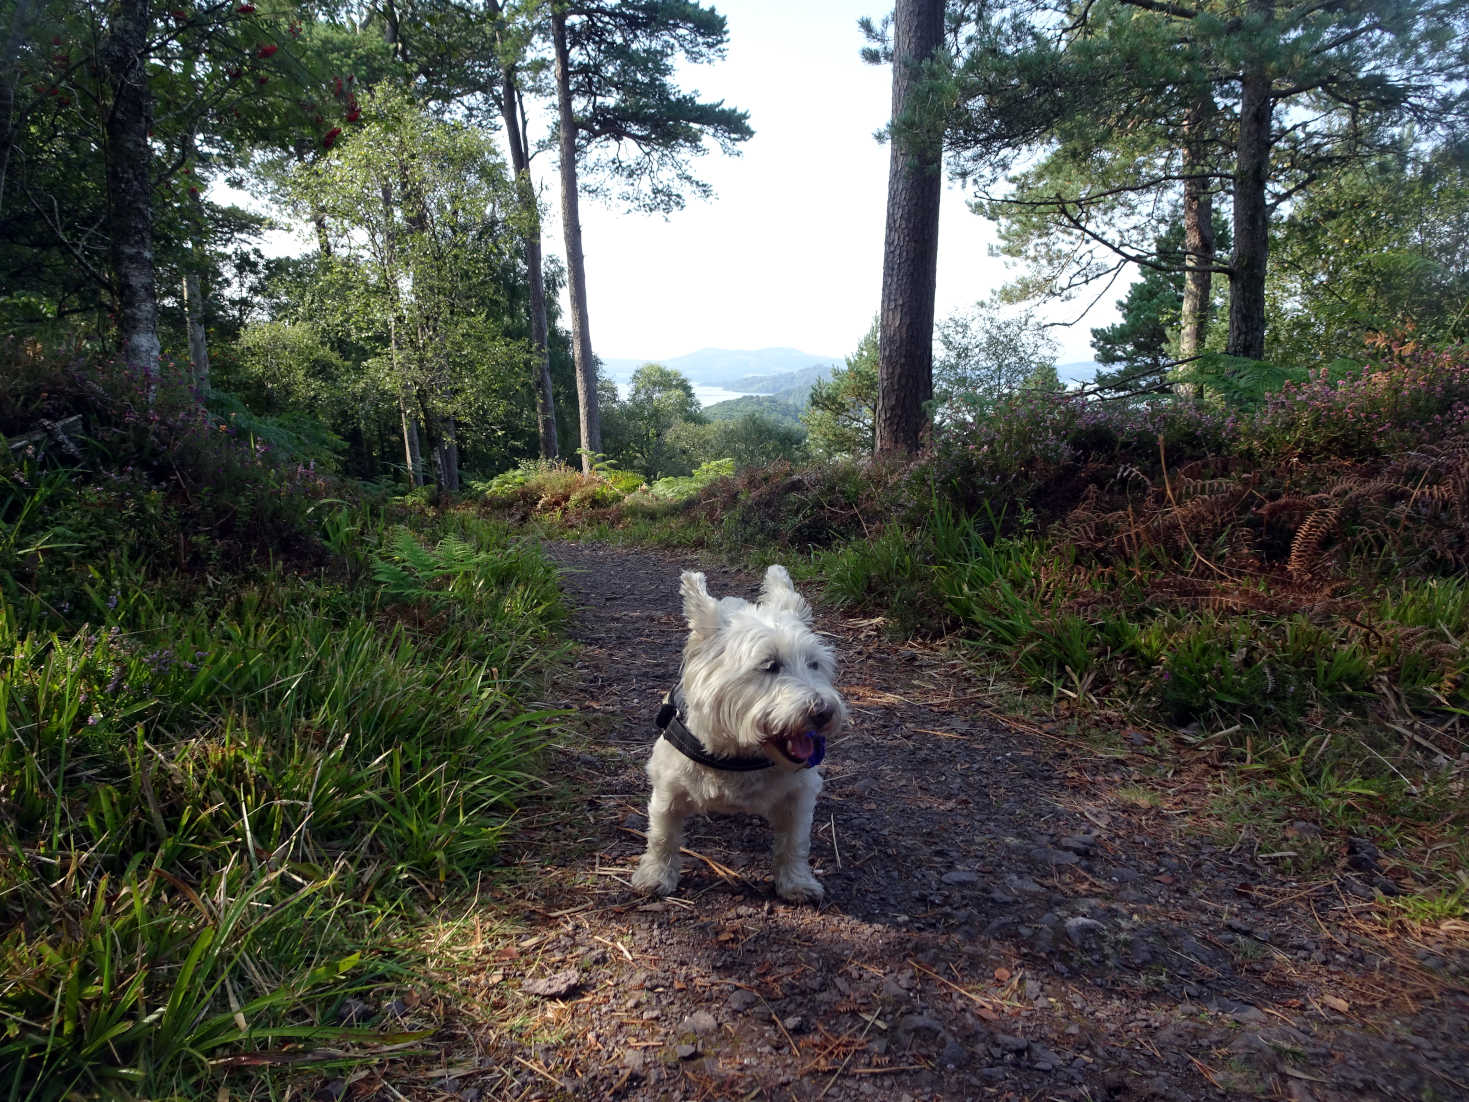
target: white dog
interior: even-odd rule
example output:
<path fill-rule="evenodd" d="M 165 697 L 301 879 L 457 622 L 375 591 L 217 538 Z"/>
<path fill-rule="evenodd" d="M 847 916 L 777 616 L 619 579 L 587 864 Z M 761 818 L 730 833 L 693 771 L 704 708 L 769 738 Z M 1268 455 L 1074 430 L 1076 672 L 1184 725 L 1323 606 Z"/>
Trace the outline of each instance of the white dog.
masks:
<path fill-rule="evenodd" d="M 684 822 L 694 812 L 747 812 L 762 815 L 773 828 L 774 883 L 777 894 L 790 901 L 817 902 L 825 894 L 809 866 L 811 822 L 822 779 L 815 769 L 824 754 L 825 740 L 847 720 L 847 707 L 832 685 L 836 667 L 832 651 L 811 631 L 811 608 L 795 590 L 786 569 L 774 564 L 765 575 L 759 603 L 710 596 L 703 573 L 683 572 L 680 585 L 690 634 L 684 652 L 680 687 L 666 700 L 658 721 L 663 730 L 646 767 L 653 789 L 649 804 L 647 848 L 631 881 L 643 893 L 666 895 L 677 887 Z"/>

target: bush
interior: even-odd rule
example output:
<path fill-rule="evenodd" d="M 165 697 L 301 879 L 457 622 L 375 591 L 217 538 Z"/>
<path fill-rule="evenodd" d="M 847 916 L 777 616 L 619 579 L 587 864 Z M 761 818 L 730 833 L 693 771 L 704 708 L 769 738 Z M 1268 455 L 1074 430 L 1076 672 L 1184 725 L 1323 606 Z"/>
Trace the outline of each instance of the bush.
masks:
<path fill-rule="evenodd" d="M 1255 415 L 1238 423 L 1244 452 L 1263 459 L 1338 457 L 1363 458 L 1390 455 L 1420 443 L 1433 443 L 1469 430 L 1469 348 L 1430 349 L 1407 341 L 1377 341 L 1375 362 L 1338 365 L 1313 372 L 1304 383 L 1288 383 L 1263 403 Z"/>
<path fill-rule="evenodd" d="M 689 476 L 662 478 L 652 483 L 649 490 L 653 497 L 668 501 L 683 501 L 696 495 L 718 480 L 732 476 L 735 469 L 735 460 L 726 458 L 703 463 Z"/>

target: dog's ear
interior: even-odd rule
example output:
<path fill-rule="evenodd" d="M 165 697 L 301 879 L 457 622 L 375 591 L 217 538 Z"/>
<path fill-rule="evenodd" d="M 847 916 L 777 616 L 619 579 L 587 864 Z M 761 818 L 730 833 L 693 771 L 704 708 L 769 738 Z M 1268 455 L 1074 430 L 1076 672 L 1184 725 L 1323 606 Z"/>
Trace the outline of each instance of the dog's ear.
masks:
<path fill-rule="evenodd" d="M 776 564 L 768 568 L 763 581 L 760 600 L 762 605 L 769 608 L 791 612 L 809 626 L 812 619 L 812 611 L 808 602 L 795 590 L 788 572 L 783 566 Z"/>
<path fill-rule="evenodd" d="M 715 635 L 718 625 L 718 601 L 708 593 L 705 575 L 699 572 L 684 571 L 681 576 L 681 592 L 684 604 L 684 613 L 692 634 L 695 638 L 705 638 Z"/>

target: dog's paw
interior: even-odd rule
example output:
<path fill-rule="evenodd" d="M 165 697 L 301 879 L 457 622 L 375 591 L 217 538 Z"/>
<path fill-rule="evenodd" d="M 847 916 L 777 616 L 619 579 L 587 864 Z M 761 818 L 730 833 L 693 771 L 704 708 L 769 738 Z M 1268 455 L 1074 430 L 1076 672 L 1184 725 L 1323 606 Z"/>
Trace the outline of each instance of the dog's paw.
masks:
<path fill-rule="evenodd" d="M 675 867 L 671 867 L 661 862 L 650 862 L 645 858 L 639 865 L 631 879 L 632 888 L 645 895 L 665 896 L 673 892 L 679 880 L 679 870 Z"/>
<path fill-rule="evenodd" d="M 775 890 L 779 897 L 790 902 L 799 903 L 819 903 L 824 897 L 824 888 L 808 870 L 798 873 L 778 873 L 775 880 Z"/>

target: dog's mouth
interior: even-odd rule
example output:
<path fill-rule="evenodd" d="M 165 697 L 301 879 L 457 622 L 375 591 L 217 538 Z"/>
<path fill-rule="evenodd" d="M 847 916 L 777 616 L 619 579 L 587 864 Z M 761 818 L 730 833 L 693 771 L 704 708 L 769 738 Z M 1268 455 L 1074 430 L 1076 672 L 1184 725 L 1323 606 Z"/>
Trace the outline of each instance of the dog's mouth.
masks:
<path fill-rule="evenodd" d="M 802 731 L 791 734 L 778 735 L 769 740 L 779 753 L 793 764 L 803 766 L 814 766 L 820 763 L 825 754 L 825 736 L 814 731 Z"/>

